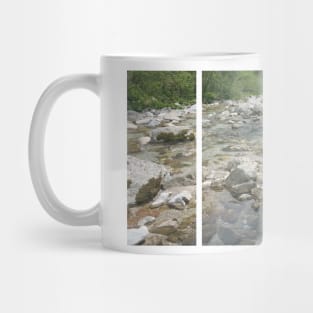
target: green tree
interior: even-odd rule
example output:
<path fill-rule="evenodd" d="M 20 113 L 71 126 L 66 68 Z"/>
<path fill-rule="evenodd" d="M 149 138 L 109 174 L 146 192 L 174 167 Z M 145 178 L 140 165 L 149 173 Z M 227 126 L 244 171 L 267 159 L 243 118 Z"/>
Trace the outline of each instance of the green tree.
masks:
<path fill-rule="evenodd" d="M 196 95 L 196 73 L 193 71 L 128 71 L 127 80 L 127 93 L 128 109 L 137 111 L 141 111 L 145 109 L 169 107 L 177 107 L 177 103 L 182 106 L 190 105 L 190 104 L 195 103 Z"/>
<path fill-rule="evenodd" d="M 262 92 L 262 71 L 205 71 L 202 75 L 203 86 L 202 87 L 202 93 L 203 103 L 210 103 L 214 101 L 231 99 L 234 100 L 242 99 L 248 96 L 255 95 L 260 95 Z"/>

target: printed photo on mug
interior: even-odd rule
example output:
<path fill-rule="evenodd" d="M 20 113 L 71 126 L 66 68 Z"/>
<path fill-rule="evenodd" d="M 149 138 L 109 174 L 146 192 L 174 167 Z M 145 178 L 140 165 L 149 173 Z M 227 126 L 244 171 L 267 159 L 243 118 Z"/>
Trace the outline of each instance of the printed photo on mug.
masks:
<path fill-rule="evenodd" d="M 253 245 L 260 242 L 262 234 L 262 107 L 263 100 L 262 95 L 262 71 L 203 71 L 202 76 L 202 191 L 202 245 Z"/>
<path fill-rule="evenodd" d="M 127 168 L 128 230 L 127 237 L 129 245 L 141 244 L 146 245 L 196 245 L 196 147 L 195 143 L 196 131 L 196 71 L 127 71 Z"/>

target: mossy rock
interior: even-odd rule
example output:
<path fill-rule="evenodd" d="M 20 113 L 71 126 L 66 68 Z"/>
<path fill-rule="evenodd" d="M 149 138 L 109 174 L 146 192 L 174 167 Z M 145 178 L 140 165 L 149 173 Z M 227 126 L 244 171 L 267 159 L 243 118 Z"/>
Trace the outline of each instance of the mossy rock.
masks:
<path fill-rule="evenodd" d="M 134 140 L 129 140 L 127 146 L 127 152 L 130 153 L 137 153 L 141 151 L 141 147 L 140 143 Z"/>
<path fill-rule="evenodd" d="M 192 141 L 196 138 L 195 137 L 193 133 L 190 133 L 186 130 L 182 130 L 182 131 L 176 134 L 172 132 L 162 132 L 156 136 L 157 140 L 160 141 L 167 143 L 173 143 L 187 141 Z"/>
<path fill-rule="evenodd" d="M 161 176 L 158 178 L 152 178 L 144 185 L 140 188 L 136 195 L 135 200 L 137 204 L 141 204 L 146 203 L 152 200 L 157 194 L 161 188 Z"/>

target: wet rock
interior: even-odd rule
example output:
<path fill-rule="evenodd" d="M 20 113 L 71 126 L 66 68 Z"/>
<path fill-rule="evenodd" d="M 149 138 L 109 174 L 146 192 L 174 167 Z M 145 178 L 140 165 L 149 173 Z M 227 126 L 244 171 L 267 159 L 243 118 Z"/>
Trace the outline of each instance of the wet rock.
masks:
<path fill-rule="evenodd" d="M 150 161 L 142 160 L 132 156 L 128 155 L 127 160 L 127 177 L 131 182 L 131 183 L 127 191 L 128 195 L 128 206 L 132 206 L 136 204 L 146 203 L 152 200 L 160 190 L 162 182 L 164 181 L 168 173 L 165 167 Z"/>
<path fill-rule="evenodd" d="M 136 228 L 130 229 L 127 230 L 127 244 L 130 245 L 137 245 L 144 242 L 145 239 L 149 232 L 146 226 L 141 226 L 140 228 Z"/>
<path fill-rule="evenodd" d="M 155 217 L 151 216 L 146 216 L 142 218 L 138 221 L 138 226 L 143 226 L 147 224 L 149 224 L 155 221 Z"/>
<path fill-rule="evenodd" d="M 151 204 L 151 208 L 157 208 L 167 203 L 168 200 L 172 193 L 170 192 L 160 192 L 155 198 Z"/>
<path fill-rule="evenodd" d="M 151 131 L 151 135 L 152 141 L 157 142 L 165 142 L 172 143 L 191 140 L 194 140 L 194 134 L 190 128 L 182 126 L 169 126 L 165 127 L 162 127 L 154 129 Z"/>
<path fill-rule="evenodd" d="M 188 191 L 183 191 L 179 193 L 174 195 L 169 199 L 168 204 L 170 207 L 181 210 L 185 208 L 192 198 L 192 196 L 190 192 Z"/>
<path fill-rule="evenodd" d="M 236 196 L 243 194 L 246 194 L 251 192 L 252 188 L 256 187 L 255 186 L 255 182 L 251 181 L 248 181 L 243 183 L 231 186 L 230 190 L 232 194 L 234 194 Z"/>
<path fill-rule="evenodd" d="M 250 180 L 250 178 L 243 169 L 237 168 L 231 172 L 225 181 L 225 185 L 227 188 L 231 188 L 232 186 L 244 183 Z"/>

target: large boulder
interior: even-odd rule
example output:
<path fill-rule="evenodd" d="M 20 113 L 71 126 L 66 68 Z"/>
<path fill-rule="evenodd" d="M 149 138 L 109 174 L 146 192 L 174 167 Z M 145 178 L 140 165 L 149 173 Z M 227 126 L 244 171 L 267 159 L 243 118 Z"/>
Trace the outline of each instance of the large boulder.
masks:
<path fill-rule="evenodd" d="M 152 141 L 157 142 L 165 142 L 172 143 L 191 140 L 194 140 L 195 137 L 193 132 L 190 128 L 182 126 L 168 126 L 166 127 L 161 127 L 154 129 L 151 131 L 151 135 Z"/>
<path fill-rule="evenodd" d="M 129 207 L 133 206 L 137 204 L 141 204 L 146 203 L 152 200 L 158 193 L 161 188 L 163 182 L 168 175 L 167 169 L 163 166 L 150 161 L 144 160 L 139 159 L 133 156 L 128 155 L 127 160 L 127 183 L 128 187 L 127 191 L 128 199 L 128 205 Z"/>

